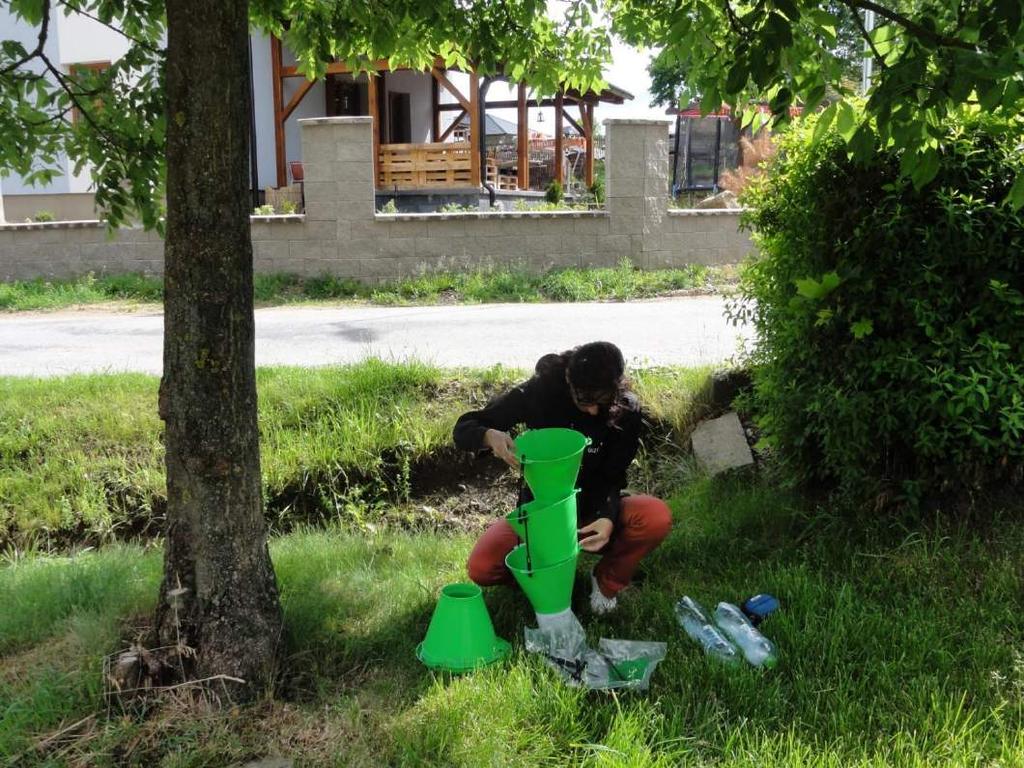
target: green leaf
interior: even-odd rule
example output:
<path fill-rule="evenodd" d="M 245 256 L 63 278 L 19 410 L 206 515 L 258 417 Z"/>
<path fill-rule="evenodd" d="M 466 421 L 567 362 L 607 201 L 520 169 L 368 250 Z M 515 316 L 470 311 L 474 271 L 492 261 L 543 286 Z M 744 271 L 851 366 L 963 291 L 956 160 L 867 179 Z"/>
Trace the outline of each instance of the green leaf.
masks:
<path fill-rule="evenodd" d="M 1021 209 L 1024 205 L 1024 170 L 1018 173 L 1018 174 L 1009 192 L 1003 202 L 1008 203 L 1015 209 Z"/>
<path fill-rule="evenodd" d="M 836 126 L 838 131 L 845 141 L 849 141 L 852 136 L 856 126 L 854 109 L 849 102 L 843 101 L 838 104 L 838 110 L 836 122 Z"/>
<path fill-rule="evenodd" d="M 797 6 L 793 0 L 775 0 L 774 5 L 792 22 L 797 22 L 800 18 L 800 12 Z"/>
<path fill-rule="evenodd" d="M 849 141 L 849 147 L 855 158 L 862 160 L 869 158 L 874 151 L 875 147 L 874 136 L 870 126 L 866 123 L 862 123 L 857 129 Z"/>
<path fill-rule="evenodd" d="M 788 109 L 792 102 L 792 93 L 789 88 L 781 87 L 769 101 L 769 107 L 773 114 L 778 114 L 785 113 Z"/>
<path fill-rule="evenodd" d="M 825 136 L 836 117 L 837 111 L 837 105 L 834 103 L 830 105 L 819 115 L 812 134 L 812 141 L 816 143 L 821 140 L 821 138 Z"/>
<path fill-rule="evenodd" d="M 804 109 L 808 112 L 813 111 L 821 102 L 824 98 L 826 93 L 826 88 L 824 83 L 819 83 L 808 90 L 805 97 Z"/>
<path fill-rule="evenodd" d="M 869 319 L 861 319 L 851 325 L 851 331 L 855 339 L 861 339 L 873 333 L 873 322 Z"/>
<path fill-rule="evenodd" d="M 737 61 L 729 71 L 726 81 L 725 89 L 729 94 L 733 94 L 741 92 L 745 86 L 748 78 L 748 71 L 745 62 L 741 61 Z"/>
<path fill-rule="evenodd" d="M 995 0 L 995 14 L 996 18 L 1001 20 L 1006 24 L 1007 32 L 1011 35 L 1015 35 L 1020 27 L 1022 18 L 1022 10 L 1020 0 Z"/>
<path fill-rule="evenodd" d="M 842 280 L 837 273 L 833 271 L 823 275 L 820 281 L 810 278 L 798 279 L 794 281 L 798 295 L 810 300 L 820 300 L 826 297 L 832 292 L 841 284 Z"/>
<path fill-rule="evenodd" d="M 842 281 L 837 272 L 833 271 L 825 274 L 822 278 L 821 285 L 824 291 L 823 295 L 827 295 L 837 288 L 841 283 Z"/>
<path fill-rule="evenodd" d="M 936 149 L 929 149 L 917 155 L 917 161 L 911 172 L 911 181 L 916 189 L 920 189 L 934 179 L 940 167 L 941 159 L 939 153 Z"/>
<path fill-rule="evenodd" d="M 806 278 L 804 279 L 798 279 L 794 281 L 799 295 L 809 299 L 816 300 L 822 296 L 822 285 L 812 278 Z"/>

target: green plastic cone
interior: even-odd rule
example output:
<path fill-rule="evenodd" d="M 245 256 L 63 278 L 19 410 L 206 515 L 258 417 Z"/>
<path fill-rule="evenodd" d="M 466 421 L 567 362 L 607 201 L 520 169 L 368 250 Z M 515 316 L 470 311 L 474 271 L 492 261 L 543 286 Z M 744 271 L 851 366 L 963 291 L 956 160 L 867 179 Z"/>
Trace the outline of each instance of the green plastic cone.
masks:
<path fill-rule="evenodd" d="M 558 613 L 570 607 L 577 560 L 577 554 L 573 554 L 560 562 L 543 567 L 527 568 L 526 545 L 519 545 L 506 556 L 506 564 L 527 596 L 537 614 L 549 614 Z"/>
<path fill-rule="evenodd" d="M 509 513 L 506 519 L 529 549 L 529 563 L 538 568 L 557 563 L 578 552 L 576 490 L 556 501 L 536 500 L 527 503 Z"/>
<path fill-rule="evenodd" d="M 459 672 L 467 671 L 506 658 L 511 647 L 508 642 L 497 637 L 479 586 L 466 583 L 457 583 L 445 586 L 442 591 L 424 639 L 417 648 L 417 658 L 430 668 Z"/>
<path fill-rule="evenodd" d="M 526 482 L 536 500 L 554 501 L 562 498 L 576 487 L 576 480 L 582 461 L 583 451 L 590 442 L 589 438 L 574 430 L 561 428 L 547 428 L 524 432 L 515 439 L 516 454 L 522 464 Z"/>

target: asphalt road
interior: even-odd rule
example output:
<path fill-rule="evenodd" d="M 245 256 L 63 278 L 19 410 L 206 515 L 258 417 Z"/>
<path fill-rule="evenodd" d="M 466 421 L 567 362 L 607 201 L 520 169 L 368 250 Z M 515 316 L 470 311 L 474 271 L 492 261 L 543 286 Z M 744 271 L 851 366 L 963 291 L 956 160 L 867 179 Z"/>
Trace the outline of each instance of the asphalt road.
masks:
<path fill-rule="evenodd" d="M 749 336 L 749 330 L 735 328 L 723 317 L 724 301 L 718 297 L 691 297 L 620 303 L 512 304 L 394 308 L 366 307 L 261 309 L 256 312 L 256 365 L 322 365 L 348 363 L 372 357 L 390 360 L 417 359 L 448 366 L 486 366 L 497 363 L 530 368 L 540 355 L 597 339 L 618 343 L 632 365 L 691 365 L 720 362 L 735 354 L 740 337 Z M 78 372 L 129 371 L 161 373 L 163 320 L 161 313 L 78 310 L 44 313 L 0 315 L 0 375 L 52 376 Z"/>

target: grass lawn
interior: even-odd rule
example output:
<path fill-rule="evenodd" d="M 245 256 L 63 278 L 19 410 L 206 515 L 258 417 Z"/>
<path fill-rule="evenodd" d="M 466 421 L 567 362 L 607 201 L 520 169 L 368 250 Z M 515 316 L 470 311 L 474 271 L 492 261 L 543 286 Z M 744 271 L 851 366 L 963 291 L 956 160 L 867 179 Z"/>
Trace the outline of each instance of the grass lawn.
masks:
<path fill-rule="evenodd" d="M 627 260 L 615 268 L 577 268 L 559 269 L 540 274 L 513 267 L 496 267 L 463 272 L 433 272 L 414 277 L 374 284 L 326 276 L 305 278 L 292 274 L 260 274 L 255 277 L 254 294 L 258 306 L 309 303 L 361 302 L 384 305 L 463 303 L 623 300 L 654 297 L 682 290 L 713 290 L 732 281 L 734 269 L 693 265 L 684 268 L 646 271 L 634 268 Z M 125 307 L 160 303 L 163 295 L 163 279 L 135 274 L 96 277 L 91 275 L 71 280 L 38 280 L 0 283 L 0 311 L 52 310 L 83 305 L 110 305 Z"/>
<path fill-rule="evenodd" d="M 425 364 L 394 365 L 372 360 L 358 365 L 309 369 L 284 367 L 260 369 L 257 374 L 265 499 L 272 527 L 282 532 L 297 524 L 335 521 L 367 526 L 386 518 L 424 520 L 424 505 L 435 511 L 439 526 L 468 516 L 470 526 L 491 510 L 462 504 L 466 499 L 419 489 L 463 483 L 484 495 L 500 477 L 478 474 L 481 463 L 472 463 L 451 445 L 451 430 L 457 415 L 526 376 L 523 372 L 501 367 L 484 370 L 445 371 Z M 0 377 L 0 549 L 49 549 L 151 536 L 159 530 L 166 493 L 163 472 L 162 424 L 157 417 L 157 377 L 142 374 L 82 375 L 48 379 Z M 692 413 L 706 370 L 658 369 L 638 372 L 635 385 L 650 407 L 652 418 L 671 428 Z M 643 488 L 653 488 L 657 478 L 647 477 Z M 654 439 L 667 438 L 663 428 Z"/>
<path fill-rule="evenodd" d="M 486 596 L 499 633 L 517 649 L 506 664 L 461 677 L 431 674 L 412 657 L 441 585 L 460 578 L 471 537 L 387 532 L 303 531 L 276 538 L 271 547 L 282 590 L 287 626 L 287 680 L 275 699 L 246 710 L 219 711 L 182 699 L 144 717 L 103 708 L 100 654 L 118 649 L 119 639 L 153 607 L 160 552 L 122 545 L 65 558 L 35 556 L 0 569 L 0 755 L 22 755 L 24 765 L 222 766 L 269 754 L 293 755 L 300 765 L 719 766 L 1024 765 L 1021 551 L 1024 526 L 996 515 L 970 531 L 940 523 L 914 531 L 855 527 L 749 478 L 729 482 L 691 481 L 670 498 L 678 522 L 669 540 L 648 560 L 648 577 L 610 618 L 594 619 L 586 612 L 582 567 L 574 602 L 591 636 L 665 640 L 670 648 L 646 695 L 590 693 L 568 688 L 539 661 L 522 652 L 522 626 L 530 618 L 525 598 L 511 589 L 493 589 Z M 783 608 L 764 628 L 780 649 L 781 663 L 774 671 L 722 668 L 704 657 L 674 624 L 671 601 L 685 592 L 709 604 L 763 590 L 779 595 Z M 90 716 L 77 730 L 35 751 L 47 735 Z"/>
<path fill-rule="evenodd" d="M 443 456 L 451 420 L 460 409 L 519 375 L 507 370 L 445 372 L 427 367 L 369 363 L 347 369 L 261 371 L 259 380 L 268 503 L 278 530 L 271 543 L 286 619 L 286 665 L 277 695 L 251 708 L 218 710 L 182 696 L 146 713 L 108 708 L 103 697 L 102 656 L 122 647 L 143 628 L 156 596 L 161 551 L 150 543 L 112 543 L 68 554 L 25 551 L 14 534 L 0 563 L 0 765 L 226 766 L 267 755 L 291 755 L 298 765 L 545 766 L 1024 766 L 1024 631 L 1021 509 L 989 509 L 962 525 L 941 514 L 923 525 L 865 522 L 782 491 L 755 473 L 712 482 L 688 471 L 673 440 L 700 404 L 701 371 L 662 370 L 637 377 L 656 424 L 633 480 L 666 495 L 677 519 L 674 531 L 646 563 L 647 579 L 624 596 L 618 613 L 598 620 L 586 609 L 588 556 L 581 559 L 574 604 L 590 636 L 668 641 L 668 653 L 646 694 L 612 694 L 574 690 L 522 649 L 522 627 L 532 618 L 526 599 L 514 589 L 489 589 L 485 595 L 499 634 L 513 642 L 513 658 L 498 666 L 461 677 L 431 674 L 413 658 L 441 585 L 464 578 L 463 563 L 482 520 L 511 503 L 511 488 L 500 489 L 485 509 L 468 516 L 476 485 L 444 514 L 473 518 L 469 525 L 434 525 L 423 494 L 432 474 L 415 471 L 429 456 Z M 140 375 L 0 381 L 0 501 L 21 526 L 30 522 L 20 505 L 45 492 L 55 505 L 90 497 L 104 459 L 109 473 L 125 472 L 123 486 L 159 491 L 159 422 L 153 420 L 155 380 Z M 780 650 L 780 665 L 772 671 L 724 668 L 707 659 L 676 625 L 671 604 L 685 593 L 712 607 L 717 600 L 739 600 L 760 590 L 778 595 L 783 607 L 764 627 Z M 294 497 L 278 489 L 352 474 L 357 461 L 384 466 L 378 475 L 328 491 L 312 526 Z M 375 493 L 372 478 L 384 484 L 407 478 L 408 492 Z M 61 467 L 79 494 L 60 495 Z M 405 515 L 418 516 L 413 530 L 403 530 Z M 10 488 L 22 489 L 18 504 L 8 503 Z"/>

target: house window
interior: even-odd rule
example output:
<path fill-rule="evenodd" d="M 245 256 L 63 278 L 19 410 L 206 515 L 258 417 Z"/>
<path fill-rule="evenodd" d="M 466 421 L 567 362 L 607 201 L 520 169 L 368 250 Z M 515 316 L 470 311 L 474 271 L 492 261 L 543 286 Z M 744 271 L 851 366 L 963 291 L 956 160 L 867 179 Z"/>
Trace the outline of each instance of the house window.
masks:
<path fill-rule="evenodd" d="M 69 65 L 68 70 L 73 79 L 77 79 L 80 75 L 91 73 L 100 74 L 109 69 L 111 65 L 111 61 L 104 61 L 102 62 L 89 62 L 77 63 Z M 79 110 L 74 106 L 71 111 L 71 119 L 73 124 L 76 124 L 80 118 Z M 102 98 L 94 98 L 93 103 L 94 107 L 98 108 L 102 107 Z"/>

